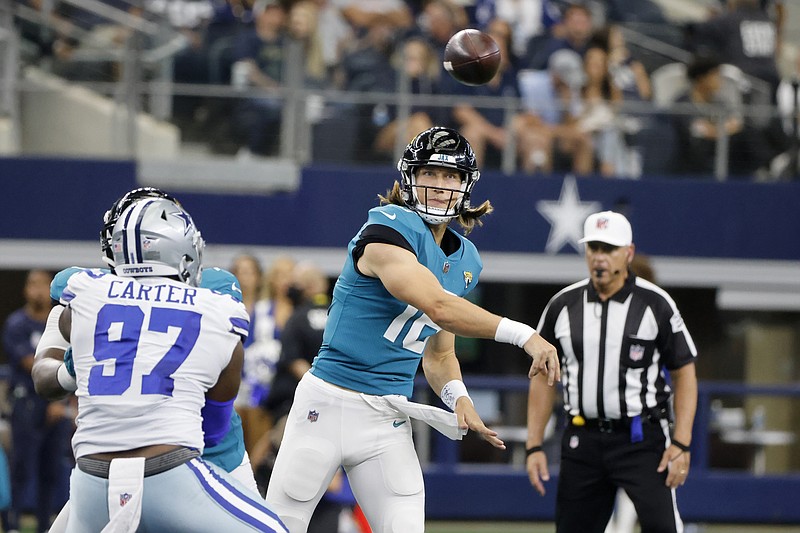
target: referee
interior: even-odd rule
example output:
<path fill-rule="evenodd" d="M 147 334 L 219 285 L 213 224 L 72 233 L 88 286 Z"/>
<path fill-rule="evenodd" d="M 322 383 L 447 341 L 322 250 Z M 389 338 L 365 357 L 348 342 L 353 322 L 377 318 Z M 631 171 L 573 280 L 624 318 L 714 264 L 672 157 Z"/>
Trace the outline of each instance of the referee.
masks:
<path fill-rule="evenodd" d="M 634 255 L 630 222 L 620 213 L 605 211 L 589 216 L 584 226 L 585 255 L 590 277 L 564 288 L 550 300 L 539 322 L 538 333 L 558 348 L 561 363 L 564 407 L 569 422 L 563 435 L 556 509 L 556 532 L 561 533 L 603 533 L 612 513 L 617 487 L 625 490 L 634 503 L 643 533 L 678 533 L 684 530 L 676 505 L 675 489 L 686 481 L 690 463 L 689 449 L 697 399 L 695 367 L 696 348 L 672 298 L 663 289 L 634 275 L 628 268 Z M 545 492 L 543 482 L 549 479 L 546 454 L 542 451 L 543 430 L 552 412 L 555 393 L 539 375 L 531 380 L 528 409 L 527 469 L 532 485 L 542 496 Z"/>

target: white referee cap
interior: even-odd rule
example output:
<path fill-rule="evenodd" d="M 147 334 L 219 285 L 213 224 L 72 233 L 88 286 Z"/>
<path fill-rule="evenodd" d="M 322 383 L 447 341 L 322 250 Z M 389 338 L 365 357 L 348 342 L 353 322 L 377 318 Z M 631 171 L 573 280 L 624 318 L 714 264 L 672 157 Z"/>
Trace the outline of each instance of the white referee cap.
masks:
<path fill-rule="evenodd" d="M 622 214 L 611 211 L 603 211 L 589 216 L 584 223 L 584 237 L 578 241 L 582 243 L 596 241 L 606 243 L 615 246 L 629 246 L 632 242 L 632 229 L 628 220 Z"/>

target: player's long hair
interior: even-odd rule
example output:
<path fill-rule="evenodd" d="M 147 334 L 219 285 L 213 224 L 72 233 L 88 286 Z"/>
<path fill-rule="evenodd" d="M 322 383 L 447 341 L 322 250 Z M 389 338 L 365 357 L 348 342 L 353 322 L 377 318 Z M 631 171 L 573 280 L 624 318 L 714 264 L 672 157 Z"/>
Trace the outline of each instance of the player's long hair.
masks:
<path fill-rule="evenodd" d="M 481 205 L 463 210 L 457 217 L 458 222 L 462 228 L 465 237 L 477 226 L 482 226 L 483 222 L 479 217 L 492 213 L 494 209 L 489 200 L 485 200 Z M 407 203 L 403 198 L 402 188 L 399 182 L 395 181 L 391 190 L 389 190 L 383 195 L 378 195 L 381 205 L 386 204 L 392 204 L 404 207 L 408 207 Z"/>

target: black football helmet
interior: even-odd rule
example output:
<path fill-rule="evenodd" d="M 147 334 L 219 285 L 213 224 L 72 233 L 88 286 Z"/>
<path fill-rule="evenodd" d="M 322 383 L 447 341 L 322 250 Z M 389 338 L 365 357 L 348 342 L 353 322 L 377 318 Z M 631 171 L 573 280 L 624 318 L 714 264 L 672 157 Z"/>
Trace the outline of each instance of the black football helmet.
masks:
<path fill-rule="evenodd" d="M 128 207 L 142 199 L 149 198 L 162 198 L 170 201 L 179 206 L 181 205 L 175 198 L 161 190 L 153 187 L 142 187 L 131 190 L 114 202 L 109 210 L 105 212 L 103 219 L 103 226 L 100 233 L 101 248 L 103 253 L 103 259 L 109 267 L 114 267 L 114 255 L 112 247 L 112 241 L 114 226 L 121 215 Z"/>
<path fill-rule="evenodd" d="M 455 130 L 442 127 L 433 127 L 418 134 L 406 147 L 397 167 L 401 173 L 403 198 L 407 206 L 417 212 L 423 219 L 432 224 L 443 224 L 456 217 L 470 207 L 470 196 L 473 186 L 481 178 L 474 153 L 467 139 Z M 425 188 L 415 185 L 416 170 L 422 166 L 437 166 L 456 169 L 461 172 L 464 177 L 460 191 L 453 191 L 453 194 L 463 192 L 461 199 L 451 207 L 447 209 L 428 207 L 425 201 L 420 199 L 417 188 Z"/>

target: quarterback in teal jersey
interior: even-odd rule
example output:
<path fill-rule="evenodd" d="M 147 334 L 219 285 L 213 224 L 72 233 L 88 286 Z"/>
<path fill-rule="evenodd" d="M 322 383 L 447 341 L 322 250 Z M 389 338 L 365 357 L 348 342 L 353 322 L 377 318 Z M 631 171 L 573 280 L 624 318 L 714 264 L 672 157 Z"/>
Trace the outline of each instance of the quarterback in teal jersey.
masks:
<path fill-rule="evenodd" d="M 267 501 L 293 533 L 305 533 L 315 507 L 339 466 L 344 466 L 357 499 L 375 533 L 420 533 L 424 531 L 424 489 L 421 469 L 414 448 L 409 417 L 421 419 L 454 440 L 471 429 L 497 448 L 506 448 L 496 433 L 485 426 L 469 398 L 455 353 L 455 335 L 508 342 L 523 348 L 533 359 L 529 376 L 546 373 L 550 385 L 561 378 L 555 349 L 529 326 L 493 314 L 462 298 L 476 286 L 483 265 L 473 243 L 448 226 L 456 218 L 466 236 L 492 208 L 488 200 L 473 208 L 470 203 L 471 192 L 480 175 L 472 148 L 464 137 L 452 129 L 435 127 L 418 134 L 406 148 L 398 166 L 402 178 L 381 200 L 382 205 L 369 211 L 367 220 L 348 246 L 346 262 L 336 284 L 320 351 L 298 386 L 267 493 Z M 414 378 L 420 363 L 430 386 L 453 412 L 410 402 Z"/>
<path fill-rule="evenodd" d="M 229 416 L 222 420 L 216 416 L 212 406 L 203 410 L 206 435 L 214 435 L 212 439 L 207 439 L 202 458 L 230 473 L 246 487 L 258 492 L 249 459 L 245 450 L 241 420 L 236 411 L 232 410 Z M 164 198 L 178 204 L 177 200 L 158 189 L 146 187 L 132 190 L 117 200 L 105 214 L 100 238 L 104 262 L 113 267 L 113 253 L 111 249 L 111 233 L 118 218 L 127 207 L 141 200 L 149 198 Z M 224 294 L 241 302 L 242 295 L 238 280 L 233 274 L 223 269 L 214 267 L 203 269 L 200 286 Z M 58 303 L 70 277 L 86 269 L 79 267 L 69 267 L 57 273 L 51 284 L 50 295 L 52 300 Z M 69 512 L 68 503 L 58 516 L 49 530 L 53 533 L 59 533 L 64 531 Z M 71 370 L 71 361 L 68 349 L 65 358 L 67 368 Z"/>

